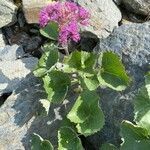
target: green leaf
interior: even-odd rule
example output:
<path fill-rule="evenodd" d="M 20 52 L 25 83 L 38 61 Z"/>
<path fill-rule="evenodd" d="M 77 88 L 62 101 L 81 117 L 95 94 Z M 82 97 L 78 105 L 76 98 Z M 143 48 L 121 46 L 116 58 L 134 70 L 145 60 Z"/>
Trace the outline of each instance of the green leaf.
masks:
<path fill-rule="evenodd" d="M 128 85 L 130 81 L 130 80 L 125 71 L 125 69 L 118 56 L 112 52 L 104 52 L 101 57 L 102 64 L 101 68 L 102 68 L 100 72 L 98 74 L 98 79 L 100 83 L 101 84 L 105 86 L 109 86 L 108 87 L 118 91 L 126 90 L 125 89 Z"/>
<path fill-rule="evenodd" d="M 148 134 L 147 130 L 144 130 L 146 129 L 140 127 L 133 124 L 128 121 L 124 121 L 121 126 L 121 133 L 124 140 L 122 141 L 124 141 L 121 147 L 121 150 L 149 150 L 150 148 L 150 139 L 148 138 Z"/>
<path fill-rule="evenodd" d="M 81 51 L 81 63 L 83 70 L 84 68 L 86 72 L 91 72 L 91 69 L 95 69 L 94 68 L 96 64 L 97 56 L 95 53 L 90 53 L 83 51 Z"/>
<path fill-rule="evenodd" d="M 40 29 L 40 33 L 44 36 L 52 40 L 58 40 L 59 30 L 58 23 L 54 22 L 50 22 L 46 27 Z"/>
<path fill-rule="evenodd" d="M 40 59 L 36 68 L 33 72 L 36 77 L 40 77 L 44 76 L 51 67 L 57 63 L 59 55 L 58 54 L 58 49 L 53 45 L 55 44 L 49 44 L 51 45 L 46 45 L 43 47 L 44 51 L 44 53 Z"/>
<path fill-rule="evenodd" d="M 67 64 L 70 69 L 81 70 L 81 52 L 77 51 L 73 51 L 75 52 L 72 52 L 69 56 L 65 58 L 64 63 Z"/>
<path fill-rule="evenodd" d="M 69 69 L 75 72 L 76 71 L 81 72 L 85 72 L 83 73 L 87 72 L 89 73 L 93 72 L 93 70 L 95 66 L 96 62 L 96 58 L 97 58 L 96 54 L 90 53 L 84 51 L 78 52 L 80 51 L 74 51 L 70 56 L 65 59 L 64 63 L 68 65 Z"/>
<path fill-rule="evenodd" d="M 150 98 L 150 72 L 148 72 L 148 73 L 145 77 L 145 86 L 147 90 L 149 98 Z"/>
<path fill-rule="evenodd" d="M 45 75 L 47 71 L 47 69 L 45 68 L 38 68 L 33 71 L 34 75 L 34 76 L 38 77 L 41 77 Z"/>
<path fill-rule="evenodd" d="M 100 107 L 99 106 L 98 102 L 99 98 L 95 91 L 91 91 L 87 90 L 85 92 L 84 90 L 78 98 L 73 107 L 67 116 L 68 120 L 69 118 L 71 122 L 77 123 L 77 128 L 78 132 L 86 136 L 93 134 L 98 131 L 103 127 L 104 123 L 104 116 L 102 111 Z"/>
<path fill-rule="evenodd" d="M 71 128 L 67 127 L 61 127 L 58 132 L 58 150 L 83 150 L 83 148 L 80 140 L 78 136 L 75 131 Z"/>
<path fill-rule="evenodd" d="M 31 146 L 31 150 L 54 150 L 53 146 L 52 145 L 48 140 L 44 140 L 43 138 L 38 135 L 34 133 L 32 137 Z"/>
<path fill-rule="evenodd" d="M 84 84 L 86 85 L 86 89 L 87 87 L 90 91 L 95 90 L 97 89 L 99 85 L 99 81 L 98 80 L 97 75 L 92 74 L 91 76 L 87 75 L 88 74 L 83 74 L 82 76 Z"/>
<path fill-rule="evenodd" d="M 45 87 L 46 92 L 48 95 L 48 99 L 50 102 L 57 103 L 62 102 L 64 100 L 68 90 L 68 88 L 70 85 L 71 84 L 70 79 L 68 75 L 69 74 L 64 73 L 60 71 L 56 71 L 54 70 L 50 72 L 50 73 L 43 77 L 44 85 L 44 89 Z"/>
<path fill-rule="evenodd" d="M 135 122 L 140 126 L 148 130 L 149 136 L 150 134 L 150 95 L 149 97 L 150 92 L 149 94 L 150 88 L 150 75 L 148 75 L 144 78 L 146 78 L 145 83 L 146 85 L 141 88 L 138 94 L 135 99 L 134 104 Z"/>
<path fill-rule="evenodd" d="M 88 108 L 87 104 L 83 102 L 82 98 L 83 97 L 79 96 L 70 112 L 68 113 L 67 118 L 70 119 L 71 122 L 78 123 L 83 123 L 89 115 Z"/>
<path fill-rule="evenodd" d="M 118 150 L 117 147 L 116 148 L 113 144 L 107 143 L 106 143 L 102 145 L 100 149 L 101 150 Z"/>

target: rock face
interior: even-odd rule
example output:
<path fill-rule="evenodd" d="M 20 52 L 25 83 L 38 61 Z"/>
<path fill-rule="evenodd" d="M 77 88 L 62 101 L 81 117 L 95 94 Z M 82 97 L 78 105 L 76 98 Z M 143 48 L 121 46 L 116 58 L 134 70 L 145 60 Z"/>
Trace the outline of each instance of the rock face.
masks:
<path fill-rule="evenodd" d="M 0 145 L 2 150 L 13 150 L 11 149 L 18 150 L 16 149 L 23 150 L 29 150 L 30 148 L 30 144 L 31 136 L 34 132 L 39 134 L 43 137 L 49 139 L 50 139 L 53 144 L 53 145 L 57 145 L 57 130 L 60 124 L 60 120 L 62 119 L 62 114 L 65 115 L 70 103 L 54 106 L 54 105 L 50 108 L 50 112 L 48 117 L 43 117 L 45 118 L 38 116 L 37 115 L 35 119 L 35 114 L 36 114 L 39 107 L 39 100 L 45 98 L 44 91 L 42 87 L 41 82 L 31 74 L 29 74 L 12 94 L 5 102 L 0 109 Z"/>
<path fill-rule="evenodd" d="M 16 13 L 17 7 L 9 0 L 1 0 L 0 3 L 0 28 L 7 25 L 11 25 L 11 24 L 15 23 L 16 19 Z"/>
<path fill-rule="evenodd" d="M 31 149 L 28 147 L 29 148 L 25 147 L 28 145 L 24 145 L 24 141 L 26 141 L 25 135 L 28 134 L 31 123 L 34 119 L 33 115 L 36 113 L 33 111 L 37 105 L 36 104 L 38 100 L 38 98 L 36 98 L 42 94 L 42 92 L 37 91 L 40 90 L 41 90 L 38 85 L 39 84 L 35 78 L 31 77 L 31 74 L 29 77 L 25 78 L 21 85 L 17 87 L 20 88 L 14 92 L 6 101 L 0 109 L 1 114 L 0 117 L 0 141 L 1 149 L 3 150 L 7 150 L 18 149 L 22 150 L 26 148 L 27 149 Z"/>
<path fill-rule="evenodd" d="M 0 49 L 0 95 L 4 93 L 8 93 L 11 92 L 16 89 L 21 82 L 26 76 L 26 75 L 30 73 L 37 63 L 38 59 L 33 57 L 24 58 L 20 58 L 23 57 L 23 53 L 24 54 L 22 49 L 16 45 L 12 46 L 8 46 L 3 49 Z"/>
<path fill-rule="evenodd" d="M 23 4 L 23 8 L 25 16 L 26 19 L 28 23 L 38 23 L 39 21 L 39 12 L 43 6 L 44 7 L 46 4 L 50 3 L 50 0 L 22 0 Z"/>
<path fill-rule="evenodd" d="M 150 22 L 146 22 L 148 23 L 139 24 L 133 23 L 134 24 L 123 25 L 118 28 L 116 28 L 112 34 L 106 39 L 104 39 L 100 40 L 100 44 L 99 45 L 96 49 L 100 51 L 105 50 L 112 50 L 114 51 L 125 58 L 127 59 L 123 61 L 131 62 L 134 65 L 142 66 L 146 64 L 150 63 L 150 33 L 149 35 L 150 29 Z"/>
<path fill-rule="evenodd" d="M 119 146 L 121 142 L 119 133 L 120 131 L 120 124 L 122 120 L 126 120 L 133 121 L 133 104 L 134 98 L 137 93 L 138 89 L 140 88 L 144 81 L 144 75 L 149 71 L 150 61 L 150 36 L 149 34 L 150 30 L 150 26 L 149 22 L 144 24 L 133 24 L 123 25 L 113 31 L 113 32 L 108 38 L 100 40 L 99 44 L 95 50 L 101 52 L 106 51 L 108 50 L 113 51 L 122 57 L 123 64 L 124 64 L 127 71 L 132 80 L 129 87 L 124 91 L 122 92 L 116 92 L 110 89 L 101 89 L 99 92 L 101 98 L 100 102 L 105 115 L 106 122 L 104 127 L 101 131 L 94 135 L 88 138 L 91 144 L 95 145 L 95 149 L 99 149 L 100 145 L 104 142 L 107 142 L 112 143 Z"/>
<path fill-rule="evenodd" d="M 148 0 L 122 0 L 123 4 L 125 5 L 128 10 L 138 14 L 146 15 L 150 15 L 150 1 Z"/>
<path fill-rule="evenodd" d="M 85 35 L 87 37 L 92 37 L 92 33 L 93 34 L 100 38 L 104 38 L 108 36 L 112 31 L 114 28 L 114 27 L 118 26 L 118 23 L 121 19 L 121 13 L 120 11 L 112 0 L 93 0 L 95 1 L 87 0 L 78 0 L 78 3 L 82 6 L 83 6 L 89 10 L 91 15 L 90 24 L 91 25 L 81 30 L 86 33 L 82 34 Z"/>

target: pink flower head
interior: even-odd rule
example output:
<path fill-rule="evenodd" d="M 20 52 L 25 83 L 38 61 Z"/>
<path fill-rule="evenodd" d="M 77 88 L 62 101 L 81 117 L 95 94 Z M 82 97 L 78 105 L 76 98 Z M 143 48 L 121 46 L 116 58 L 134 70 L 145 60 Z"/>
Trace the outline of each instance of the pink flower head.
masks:
<path fill-rule="evenodd" d="M 90 16 L 88 11 L 82 7 L 73 2 L 53 2 L 42 9 L 40 13 L 40 17 L 39 19 L 40 25 L 41 27 L 45 27 L 50 21 L 54 21 L 58 23 L 59 27 L 59 41 L 62 45 L 66 45 L 68 41 L 72 40 L 76 42 L 77 42 L 80 40 L 79 29 L 80 25 L 88 25 L 88 23 Z"/>

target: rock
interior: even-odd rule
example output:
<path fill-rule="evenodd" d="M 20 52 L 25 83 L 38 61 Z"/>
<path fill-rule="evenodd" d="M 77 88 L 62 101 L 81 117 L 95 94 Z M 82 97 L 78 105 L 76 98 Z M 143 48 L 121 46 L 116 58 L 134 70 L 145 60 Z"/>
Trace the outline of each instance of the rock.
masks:
<path fill-rule="evenodd" d="M 32 71 L 37 63 L 37 59 L 33 57 L 29 57 L 31 58 L 25 58 L 19 59 L 15 61 L 4 61 L 0 62 L 0 72 L 1 70 L 0 75 L 0 94 L 7 93 L 11 92 L 17 88 L 17 87 L 26 76 L 28 74 Z"/>
<path fill-rule="evenodd" d="M 103 38 L 107 37 L 113 30 L 115 26 L 116 28 L 118 25 L 118 23 L 121 19 L 121 13 L 120 11 L 112 0 L 78 0 L 78 3 L 82 6 L 88 9 L 89 10 L 91 15 L 90 24 L 89 26 L 82 29 L 82 31 L 86 37 L 94 37 L 95 34 L 98 38 Z"/>
<path fill-rule="evenodd" d="M 128 10 L 138 14 L 145 15 L 147 16 L 150 15 L 150 1 L 148 0 L 122 0 L 122 2 L 125 6 L 127 10 L 128 8 Z"/>
<path fill-rule="evenodd" d="M 38 23 L 39 21 L 39 12 L 41 9 L 43 7 L 49 3 L 50 3 L 50 0 L 22 0 L 23 4 L 23 9 L 25 16 L 27 22 L 30 23 Z"/>
<path fill-rule="evenodd" d="M 0 61 L 12 61 L 17 59 L 23 57 L 25 53 L 24 52 L 22 48 L 22 47 L 19 46 L 15 44 L 15 45 L 10 46 L 8 45 L 3 48 L 0 49 Z"/>
<path fill-rule="evenodd" d="M 6 53 L 3 51 L 1 51 L 2 56 L 4 56 L 5 57 L 1 57 L 2 61 L 0 61 L 0 95 L 4 93 L 8 93 L 13 91 L 20 85 L 22 80 L 32 71 L 37 63 L 38 59 L 33 57 L 25 58 L 23 58 L 15 60 L 15 58 L 21 54 L 18 54 L 23 52 L 18 52 L 19 48 L 17 49 L 13 49 L 12 47 L 8 50 L 12 50 L 11 52 L 6 49 Z M 9 57 L 10 55 L 11 57 Z M 11 55 L 12 53 L 12 56 Z"/>
<path fill-rule="evenodd" d="M 0 48 L 4 48 L 5 46 L 5 38 L 3 34 L 1 28 L 0 31 Z"/>
<path fill-rule="evenodd" d="M 123 0 L 112 0 L 118 5 L 120 5 L 122 1 Z"/>
<path fill-rule="evenodd" d="M 150 23 L 145 23 L 143 24 L 133 24 L 123 25 L 118 28 L 117 27 L 109 37 L 105 39 L 101 39 L 98 45 L 95 49 L 95 51 L 103 52 L 104 51 L 113 51 L 122 57 L 123 64 L 125 65 L 126 70 L 132 81 L 129 86 L 125 91 L 121 92 L 116 92 L 108 88 L 99 90 L 100 98 L 100 103 L 104 112 L 106 121 L 104 127 L 101 131 L 94 135 L 87 138 L 92 145 L 94 145 L 95 149 L 99 149 L 102 143 L 107 142 L 114 144 L 118 147 L 122 141 L 119 133 L 120 131 L 120 123 L 124 120 L 128 120 L 133 122 L 134 117 L 133 110 L 133 102 L 138 90 L 144 82 L 144 75 L 149 71 L 150 59 L 150 34 L 149 36 L 150 28 Z"/>
<path fill-rule="evenodd" d="M 0 3 L 0 28 L 6 26 L 6 25 L 10 25 L 16 22 L 16 13 L 17 7 L 9 0 L 1 0 Z"/>
<path fill-rule="evenodd" d="M 39 100 L 40 100 L 46 97 L 45 96 L 44 91 L 42 87 L 41 82 L 31 74 L 29 74 L 20 85 L 5 102 L 0 109 L 0 141 L 1 149 L 4 150 L 13 150 L 11 149 L 18 150 L 16 149 L 23 150 L 28 150 L 30 149 L 30 145 L 31 135 L 34 133 L 40 134 L 43 138 L 50 139 L 53 145 L 57 146 L 57 131 L 60 125 L 60 121 L 62 120 L 62 116 L 64 116 L 68 110 L 68 107 L 70 107 L 70 102 L 67 102 L 56 106 L 52 105 L 50 111 L 49 116 L 47 117 L 36 116 L 37 112 L 39 108 Z"/>
<path fill-rule="evenodd" d="M 150 29 L 150 22 L 146 22 L 148 23 L 138 24 L 135 23 L 131 24 L 123 25 L 118 28 L 117 27 L 114 31 L 108 38 L 100 40 L 100 44 L 99 45 L 95 50 L 97 51 L 110 50 L 114 51 L 120 55 L 121 56 L 125 56 L 123 57 L 127 59 L 123 61 L 131 62 L 132 65 L 144 66 L 145 65 L 149 63 L 150 63 L 150 33 L 149 35 Z"/>

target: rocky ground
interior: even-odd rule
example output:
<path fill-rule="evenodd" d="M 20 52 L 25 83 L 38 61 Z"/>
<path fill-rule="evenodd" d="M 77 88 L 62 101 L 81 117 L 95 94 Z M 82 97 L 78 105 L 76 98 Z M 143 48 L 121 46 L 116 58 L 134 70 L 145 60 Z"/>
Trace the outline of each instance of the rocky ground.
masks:
<path fill-rule="evenodd" d="M 0 0 L 0 105 L 0 150 L 30 150 L 30 137 L 33 132 L 39 133 L 43 137 L 51 140 L 54 145 L 57 145 L 56 136 L 56 131 L 63 116 L 72 104 L 72 102 L 65 102 L 64 104 L 51 107 L 49 117 L 42 118 L 36 115 L 39 107 L 39 101 L 45 98 L 45 94 L 40 81 L 33 76 L 32 71 L 36 65 L 42 53 L 41 47 L 46 40 L 39 34 L 38 15 L 40 9 L 50 1 L 48 0 Z M 87 51 L 94 51 L 99 52 L 109 50 L 114 52 L 120 55 L 128 73 L 132 79 L 132 83 L 128 89 L 123 92 L 118 93 L 108 89 L 98 90 L 101 98 L 100 102 L 106 117 L 106 122 L 104 128 L 96 134 L 87 138 L 82 139 L 87 150 L 98 150 L 102 143 L 109 142 L 118 146 L 121 142 L 119 134 L 119 123 L 124 119 L 133 121 L 133 110 L 132 101 L 137 92 L 138 88 L 143 84 L 144 79 L 144 75 L 150 68 L 150 0 L 113 0 L 75 0 L 81 5 L 89 9 L 91 16 L 90 26 L 81 29 L 82 38 L 80 43 L 77 46 Z M 72 100 L 73 102 L 73 92 L 72 94 Z"/>

